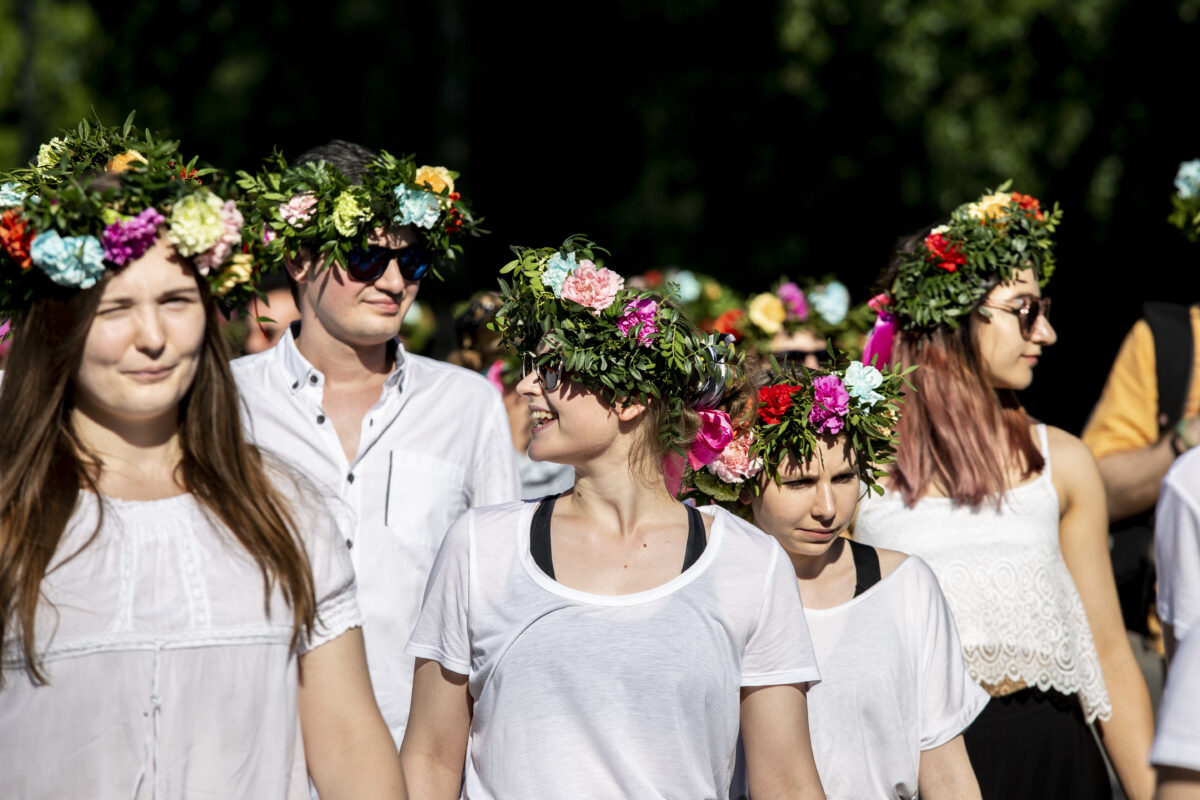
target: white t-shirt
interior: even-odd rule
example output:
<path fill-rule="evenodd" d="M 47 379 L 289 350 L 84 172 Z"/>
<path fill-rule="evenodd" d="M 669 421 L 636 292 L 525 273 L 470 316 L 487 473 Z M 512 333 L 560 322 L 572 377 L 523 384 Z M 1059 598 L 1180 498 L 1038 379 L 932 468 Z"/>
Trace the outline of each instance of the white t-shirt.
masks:
<path fill-rule="evenodd" d="M 1157 723 L 1157 730 L 1150 756 L 1151 763 L 1157 766 L 1168 766 L 1200 771 L 1200 685 L 1200 634 L 1193 634 L 1183 640 L 1172 662 Z"/>
<path fill-rule="evenodd" d="M 627 595 L 597 595 L 566 588 L 543 573 L 530 556 L 529 533 L 535 502 L 509 504 L 467 512 L 449 531 L 433 568 L 423 608 L 406 651 L 468 676 L 474 704 L 463 798 L 676 798 L 694 800 L 727 796 L 739 727 L 740 687 L 814 682 L 819 679 L 793 569 L 775 540 L 721 509 L 703 509 L 714 517 L 707 546 L 697 562 L 675 579 L 649 590 Z"/>
<path fill-rule="evenodd" d="M 301 355 L 294 340 L 297 322 L 267 351 L 235 360 L 231 366 L 243 400 L 248 437 L 314 479 L 335 502 L 356 572 L 369 670 L 376 699 L 398 747 L 403 738 L 411 694 L 413 659 L 402 652 L 419 611 L 427 577 L 445 531 L 467 508 L 520 499 L 520 488 L 508 420 L 499 394 L 484 377 L 463 368 L 408 353 L 397 343 L 394 370 L 386 380 L 378 400 L 362 419 L 358 451 L 350 463 L 322 406 L 325 377 Z"/>
<path fill-rule="evenodd" d="M 1157 609 L 1161 620 L 1173 627 L 1176 639 L 1181 640 L 1200 620 L 1200 447 L 1183 455 L 1175 461 L 1163 481 L 1155 515 L 1155 552 L 1158 576 Z"/>
<path fill-rule="evenodd" d="M 826 795 L 833 800 L 874 800 L 917 797 L 920 753 L 958 737 L 988 702 L 989 696 L 968 676 L 953 618 L 932 571 L 918 558 L 912 555 L 872 587 L 846 603 L 827 609 L 805 609 L 807 622 L 823 680 L 808 693 L 810 731 L 815 759 Z"/>
<path fill-rule="evenodd" d="M 35 630 L 50 683 L 36 686 L 22 668 L 21 642 L 11 638 L 4 648 L 6 686 L 0 692 L 0 796 L 25 800 L 177 798 L 309 798 L 309 785 L 298 716 L 297 653 L 291 649 L 292 614 L 276 584 L 266 615 L 261 570 L 244 548 L 189 495 L 148 502 L 105 500 L 102 524 L 94 540 L 79 550 L 95 530 L 100 503 L 94 494 L 82 493 L 41 587 L 47 601 L 39 608 Z M 320 622 L 312 638 L 299 644 L 302 653 L 362 624 L 354 596 L 354 577 L 345 543 L 331 516 L 310 503 L 296 513 L 313 574 Z"/>

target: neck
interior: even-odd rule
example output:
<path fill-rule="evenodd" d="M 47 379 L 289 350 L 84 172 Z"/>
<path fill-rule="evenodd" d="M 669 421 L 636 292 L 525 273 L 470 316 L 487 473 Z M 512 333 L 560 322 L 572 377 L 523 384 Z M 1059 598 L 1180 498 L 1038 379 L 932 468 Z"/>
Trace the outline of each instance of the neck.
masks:
<path fill-rule="evenodd" d="M 574 488 L 568 496 L 570 507 L 582 515 L 596 519 L 605 526 L 629 535 L 634 532 L 639 520 L 678 508 L 678 502 L 670 496 L 660 474 L 656 480 L 641 479 L 631 474 L 627 460 L 623 458 L 609 458 L 602 461 L 595 461 L 575 466 L 576 480 Z"/>
<path fill-rule="evenodd" d="M 820 579 L 824 572 L 838 561 L 847 547 L 846 541 L 843 537 L 839 536 L 832 540 L 829 547 L 822 553 L 818 555 L 809 555 L 789 553 L 797 578 L 802 581 L 814 581 Z"/>
<path fill-rule="evenodd" d="M 343 341 L 330 334 L 311 314 L 302 314 L 301 330 L 295 341 L 297 349 L 306 360 L 322 373 L 328 383 L 349 383 L 385 377 L 392 371 L 394 358 L 388 341 L 365 345 L 354 344 Z"/>
<path fill-rule="evenodd" d="M 176 487 L 175 472 L 182 458 L 177 410 L 156 420 L 140 420 L 133 422 L 109 418 L 90 410 L 77 407 L 71 411 L 71 422 L 76 435 L 84 447 L 99 459 L 102 466 L 96 478 L 102 492 L 123 495 L 123 488 L 131 482 L 166 483 Z M 148 486 L 151 493 L 161 493 Z"/>

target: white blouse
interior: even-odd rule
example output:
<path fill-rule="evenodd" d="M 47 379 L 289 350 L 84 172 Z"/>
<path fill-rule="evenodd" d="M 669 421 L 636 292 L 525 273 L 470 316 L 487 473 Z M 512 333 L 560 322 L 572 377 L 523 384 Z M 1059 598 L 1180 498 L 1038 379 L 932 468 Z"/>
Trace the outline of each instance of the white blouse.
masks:
<path fill-rule="evenodd" d="M 952 610 L 971 677 L 981 683 L 996 685 L 1010 680 L 1043 690 L 1054 689 L 1069 696 L 1078 693 L 1088 722 L 1111 717 L 1111 705 L 1085 610 L 1061 551 L 1059 539 L 1060 508 L 1052 477 L 1045 425 L 1037 428 L 1046 464 L 1037 479 L 1005 492 L 999 509 L 986 502 L 977 509 L 959 505 L 949 498 L 925 497 L 909 509 L 898 492 L 886 492 L 882 497 L 869 495 L 861 504 L 854 528 L 854 538 L 870 545 L 919 555 L 933 571 Z"/>
<path fill-rule="evenodd" d="M 37 614 L 36 637 L 49 683 L 37 686 L 23 668 L 21 641 L 10 637 L 3 650 L 5 686 L 0 691 L 0 752 L 4 764 L 0 792 L 5 798 L 308 798 L 309 791 L 297 709 L 297 656 L 361 624 L 347 548 L 330 515 L 307 503 L 295 512 L 312 567 L 320 620 L 313 636 L 291 648 L 292 614 L 276 585 L 265 613 L 262 572 L 224 525 L 214 520 L 190 494 L 146 503 L 105 499 L 102 505 L 94 495 L 83 491 L 41 587 L 44 601 Z"/>

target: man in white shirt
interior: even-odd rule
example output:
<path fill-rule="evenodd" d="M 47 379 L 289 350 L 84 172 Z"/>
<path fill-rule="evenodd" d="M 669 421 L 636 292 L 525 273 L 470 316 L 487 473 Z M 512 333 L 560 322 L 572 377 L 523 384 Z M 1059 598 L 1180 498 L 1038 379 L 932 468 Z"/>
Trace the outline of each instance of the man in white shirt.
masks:
<path fill-rule="evenodd" d="M 336 141 L 303 154 L 285 172 L 283 184 L 295 201 L 261 215 L 270 235 L 279 230 L 280 257 L 294 286 L 301 315 L 273 348 L 232 362 L 247 416 L 246 426 L 256 443 L 309 474 L 326 493 L 340 500 L 340 511 L 357 576 L 370 674 L 377 700 L 398 747 L 403 738 L 410 701 L 413 659 L 402 652 L 419 612 L 432 561 L 450 524 L 466 509 L 520 498 L 520 490 L 507 419 L 499 396 L 482 375 L 407 352 L 397 338 L 403 318 L 417 295 L 422 275 L 449 247 L 450 236 L 459 232 L 462 219 L 450 172 L 440 171 L 450 188 L 423 182 L 429 193 L 412 189 L 429 167 L 407 174 L 408 198 L 428 194 L 429 213 L 414 223 L 403 205 L 392 207 L 374 168 L 378 155 L 358 145 Z M 337 216 L 347 179 L 365 209 L 389 206 L 384 217 L 365 210 L 345 252 L 344 267 L 316 251 L 349 229 Z M 331 182 L 290 183 L 285 173 L 323 161 L 341 173 Z M 333 208 L 333 225 L 319 218 L 322 208 Z M 293 228 L 315 236 L 299 240 Z"/>

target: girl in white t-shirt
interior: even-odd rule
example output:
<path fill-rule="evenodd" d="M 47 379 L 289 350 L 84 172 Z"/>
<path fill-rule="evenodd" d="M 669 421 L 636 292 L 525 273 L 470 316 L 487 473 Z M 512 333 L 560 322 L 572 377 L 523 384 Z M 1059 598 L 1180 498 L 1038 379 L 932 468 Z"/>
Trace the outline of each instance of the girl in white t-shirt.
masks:
<path fill-rule="evenodd" d="M 988 701 L 987 695 L 967 676 L 953 619 L 932 572 L 919 558 L 855 543 L 844 537 L 865 487 L 875 486 L 877 465 L 889 460 L 901 376 L 855 362 L 830 369 L 771 371 L 760 377 L 758 413 L 743 417 L 745 424 L 719 458 L 691 478 L 702 494 L 731 503 L 750 503 L 756 525 L 776 538 L 786 551 L 803 598 L 806 618 L 823 679 L 809 694 L 809 719 L 814 755 L 827 797 L 837 800 L 880 800 L 887 798 L 963 799 L 981 796 L 960 735 Z"/>
<path fill-rule="evenodd" d="M 54 171 L 20 173 L 0 188 L 0 203 L 13 201 L 32 236 L 31 265 L 0 252 L 0 308 L 19 309 L 13 320 L 14 341 L 0 395 L 0 644 L 0 721 L 1 795 L 24 798 L 308 798 L 310 777 L 323 798 L 404 798 L 400 762 L 371 692 L 349 557 L 331 513 L 242 438 L 236 389 L 205 273 L 219 286 L 233 239 L 240 242 L 242 215 L 218 198 L 215 175 L 183 180 L 173 145 L 83 126 L 61 142 Z M 110 158 L 108 175 L 93 175 Z"/>
<path fill-rule="evenodd" d="M 519 250 L 497 322 L 507 341 L 527 356 L 519 392 L 528 398 L 533 424 L 530 456 L 574 466 L 576 486 L 559 497 L 469 511 L 452 527 L 440 548 L 408 652 L 417 657 L 412 707 L 401 755 L 410 792 L 426 798 L 518 798 L 725 798 L 729 788 L 740 724 L 756 792 L 765 797 L 822 798 L 808 739 L 806 690 L 818 677 L 800 599 L 786 556 L 772 539 L 718 508 L 702 514 L 677 502 L 663 480 L 677 482 L 681 466 L 663 453 L 679 445 L 696 465 L 715 458 L 731 433 L 727 415 L 715 409 L 727 385 L 728 342 L 707 342 L 679 313 L 650 292 L 625 290 L 621 277 L 592 263 L 594 245 L 572 237 L 561 249 Z"/>

